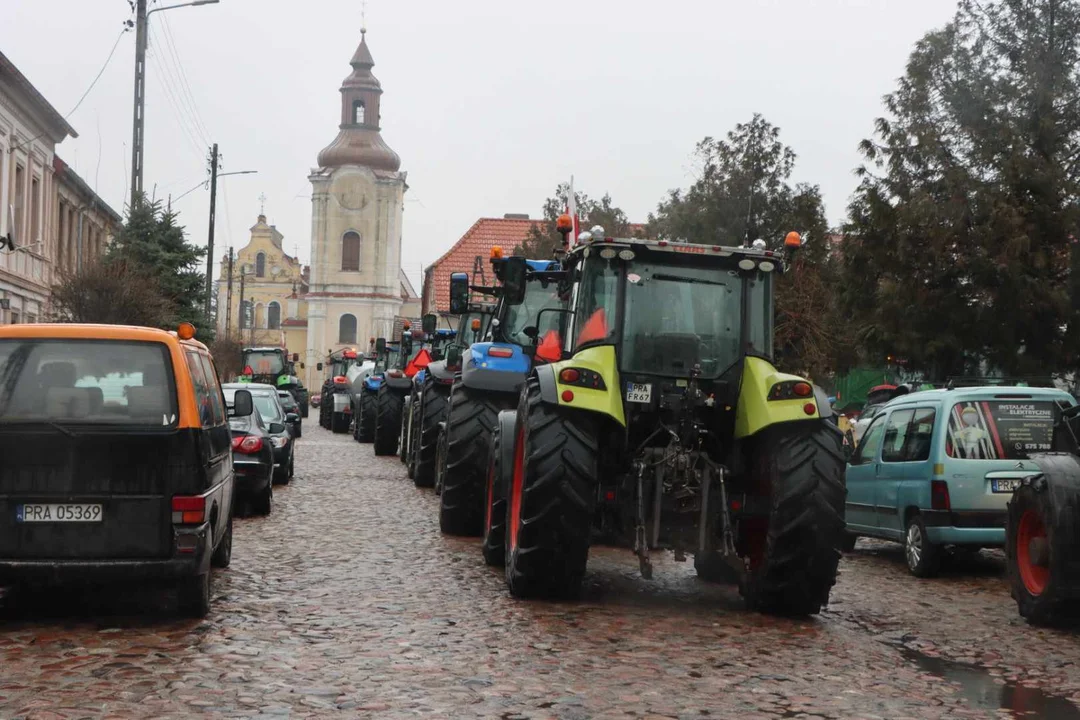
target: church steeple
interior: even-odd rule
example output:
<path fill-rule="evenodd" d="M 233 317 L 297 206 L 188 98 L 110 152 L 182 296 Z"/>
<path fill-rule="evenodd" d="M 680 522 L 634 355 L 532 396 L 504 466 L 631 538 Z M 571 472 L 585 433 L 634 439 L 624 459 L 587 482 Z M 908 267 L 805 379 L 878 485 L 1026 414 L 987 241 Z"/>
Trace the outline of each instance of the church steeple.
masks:
<path fill-rule="evenodd" d="M 400 158 L 382 139 L 380 133 L 380 103 L 382 92 L 381 84 L 372 72 L 374 61 L 366 41 L 366 29 L 361 29 L 361 41 L 350 62 L 354 70 L 344 81 L 340 89 L 342 105 L 340 132 L 337 138 L 319 154 L 318 163 L 320 167 L 335 167 L 345 165 L 359 165 L 379 170 L 396 171 L 400 168 Z"/>

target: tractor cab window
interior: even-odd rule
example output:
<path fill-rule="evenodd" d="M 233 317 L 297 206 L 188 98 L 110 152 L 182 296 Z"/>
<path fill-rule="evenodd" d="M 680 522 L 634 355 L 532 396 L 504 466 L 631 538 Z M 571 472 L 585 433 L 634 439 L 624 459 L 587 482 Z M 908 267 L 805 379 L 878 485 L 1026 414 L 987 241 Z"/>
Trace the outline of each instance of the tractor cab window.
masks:
<path fill-rule="evenodd" d="M 270 351 L 254 351 L 245 354 L 245 360 L 246 366 L 251 367 L 255 374 L 264 375 L 276 375 L 282 373 L 285 369 L 285 365 L 283 357 L 281 353 Z"/>
<path fill-rule="evenodd" d="M 702 377 L 709 378 L 717 377 L 740 357 L 741 280 L 737 274 L 711 266 L 696 266 L 684 261 L 672 259 L 660 264 L 631 263 L 627 269 L 621 364 L 626 371 L 688 377 L 695 365 L 700 365 Z"/>
<path fill-rule="evenodd" d="M 536 325 L 539 312 L 544 309 L 562 307 L 558 292 L 558 282 L 550 282 L 545 285 L 537 281 L 530 281 L 527 285 L 525 300 L 519 305 L 511 306 L 507 314 L 505 325 L 505 337 L 510 342 L 524 346 L 531 343 L 531 339 L 522 332 L 528 327 Z M 539 329 L 541 338 L 550 330 L 560 331 L 561 313 L 545 313 L 540 320 L 542 325 Z"/>
<path fill-rule="evenodd" d="M 748 321 L 748 332 L 749 352 L 771 358 L 773 353 L 773 314 L 772 273 L 762 273 L 750 281 L 749 294 Z"/>
<path fill-rule="evenodd" d="M 578 311 L 575 316 L 575 331 L 574 346 L 613 338 L 615 334 L 615 320 L 617 316 L 618 286 L 620 270 L 616 260 L 607 260 L 596 257 L 587 260 L 584 267 L 577 302 Z"/>

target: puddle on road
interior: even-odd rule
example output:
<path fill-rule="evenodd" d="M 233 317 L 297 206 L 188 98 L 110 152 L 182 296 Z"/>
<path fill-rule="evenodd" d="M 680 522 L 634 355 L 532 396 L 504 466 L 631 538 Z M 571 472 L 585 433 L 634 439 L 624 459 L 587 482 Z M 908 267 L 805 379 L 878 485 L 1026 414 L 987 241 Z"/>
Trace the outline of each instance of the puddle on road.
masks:
<path fill-rule="evenodd" d="M 1015 718 L 1044 718 L 1048 720 L 1080 720 L 1080 709 L 1066 698 L 1048 694 L 1041 690 L 1006 681 L 1002 684 L 982 668 L 926 655 L 901 645 L 898 649 L 904 658 L 914 663 L 921 669 L 936 675 L 958 685 L 963 696 L 973 708 L 990 711 L 1007 710 Z"/>

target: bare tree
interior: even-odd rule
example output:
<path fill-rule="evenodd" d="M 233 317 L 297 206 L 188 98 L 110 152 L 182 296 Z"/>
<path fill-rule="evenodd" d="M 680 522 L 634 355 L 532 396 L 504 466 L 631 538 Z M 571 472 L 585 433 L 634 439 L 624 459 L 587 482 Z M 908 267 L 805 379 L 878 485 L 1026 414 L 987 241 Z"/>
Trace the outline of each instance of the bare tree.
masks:
<path fill-rule="evenodd" d="M 222 382 L 228 382 L 233 380 L 241 373 L 241 356 L 243 344 L 237 340 L 219 336 L 208 345 L 216 367 L 219 378 Z"/>
<path fill-rule="evenodd" d="M 67 322 L 135 325 L 166 328 L 172 325 L 172 305 L 163 295 L 156 277 L 139 266 L 122 260 L 103 261 L 97 260 L 84 265 L 78 272 L 62 274 L 60 281 L 52 287 L 54 313 L 57 320 Z"/>

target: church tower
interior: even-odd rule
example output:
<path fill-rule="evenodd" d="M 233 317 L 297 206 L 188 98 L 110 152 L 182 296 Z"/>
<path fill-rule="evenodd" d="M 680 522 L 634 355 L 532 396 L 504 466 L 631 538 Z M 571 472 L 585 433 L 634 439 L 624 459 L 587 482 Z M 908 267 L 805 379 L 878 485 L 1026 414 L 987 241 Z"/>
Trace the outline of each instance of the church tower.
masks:
<path fill-rule="evenodd" d="M 351 60 L 352 71 L 341 86 L 341 119 L 338 137 L 318 154 L 318 166 L 308 178 L 312 184 L 312 225 L 310 283 L 308 295 L 308 349 L 309 367 L 324 360 L 328 350 L 351 346 L 367 352 L 370 337 L 389 337 L 402 304 L 400 279 L 403 200 L 407 187 L 399 156 L 385 143 L 380 133 L 381 84 L 372 73 L 374 63 L 363 29 L 361 41 Z"/>

